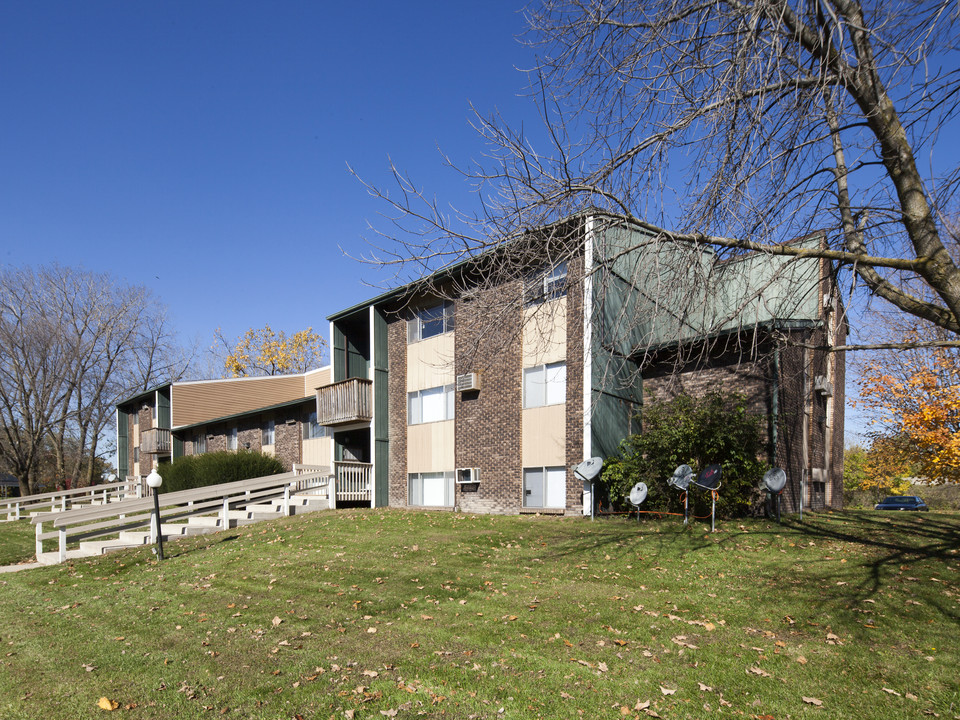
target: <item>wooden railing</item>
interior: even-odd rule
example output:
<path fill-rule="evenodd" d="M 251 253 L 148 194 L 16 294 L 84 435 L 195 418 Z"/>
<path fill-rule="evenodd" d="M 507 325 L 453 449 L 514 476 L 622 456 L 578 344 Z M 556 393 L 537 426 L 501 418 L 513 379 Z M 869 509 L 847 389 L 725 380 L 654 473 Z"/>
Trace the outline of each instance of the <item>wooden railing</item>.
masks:
<path fill-rule="evenodd" d="M 317 389 L 317 422 L 322 425 L 333 425 L 372 420 L 372 381 L 366 379 L 354 378 Z"/>
<path fill-rule="evenodd" d="M 151 454 L 169 454 L 171 451 L 171 433 L 170 429 L 155 428 L 141 432 L 140 441 L 140 449 L 142 453 Z"/>
<path fill-rule="evenodd" d="M 140 496 L 137 481 L 129 480 L 68 490 L 62 490 L 0 500 L 0 515 L 6 514 L 8 520 L 18 520 L 32 512 L 63 512 L 76 505 L 104 505 Z"/>
<path fill-rule="evenodd" d="M 299 484 L 305 485 L 329 476 L 329 470 L 319 472 L 287 473 L 159 495 L 161 522 L 167 523 L 193 516 L 218 514 L 223 528 L 229 527 L 229 511 L 281 498 L 283 514 L 289 516 L 291 505 L 290 499 Z M 32 518 L 36 528 L 36 552 L 38 557 L 43 553 L 43 540 L 58 539 L 59 562 L 65 561 L 68 542 L 115 534 L 121 531 L 147 527 L 151 528 L 151 542 L 155 542 L 158 529 L 153 521 L 154 502 L 152 496 L 112 504 L 108 507 L 85 507 L 58 513 L 42 513 Z M 44 523 L 52 523 L 54 530 L 44 532 Z"/>
<path fill-rule="evenodd" d="M 334 462 L 334 475 L 335 491 L 333 495 L 337 501 L 349 502 L 369 502 L 371 497 L 372 464 L 346 461 Z"/>

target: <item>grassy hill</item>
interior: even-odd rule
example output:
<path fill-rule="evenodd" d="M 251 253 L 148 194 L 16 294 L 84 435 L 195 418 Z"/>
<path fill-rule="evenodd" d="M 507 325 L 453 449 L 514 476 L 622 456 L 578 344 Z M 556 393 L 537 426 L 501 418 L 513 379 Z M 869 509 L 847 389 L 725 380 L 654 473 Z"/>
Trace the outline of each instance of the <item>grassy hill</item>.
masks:
<path fill-rule="evenodd" d="M 684 528 L 678 520 L 600 520 L 482 516 L 390 510 L 354 510 L 306 515 L 167 545 L 167 560 L 158 564 L 148 548 L 60 566 L 0 575 L 0 610 L 4 617 L 0 707 L 1 718 L 92 718 L 111 712 L 126 718 L 648 718 L 957 717 L 960 713 L 960 516 L 952 514 L 825 513 L 775 522 L 748 521 Z M 0 523 L 0 546 L 5 532 L 23 532 Z"/>

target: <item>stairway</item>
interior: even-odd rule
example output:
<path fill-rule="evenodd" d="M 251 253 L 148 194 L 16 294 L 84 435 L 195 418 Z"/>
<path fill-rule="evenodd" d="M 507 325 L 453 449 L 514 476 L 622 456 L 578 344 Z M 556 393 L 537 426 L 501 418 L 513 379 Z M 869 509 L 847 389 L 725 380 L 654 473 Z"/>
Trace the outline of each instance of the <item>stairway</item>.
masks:
<path fill-rule="evenodd" d="M 113 551 L 151 544 L 150 532 L 146 529 L 120 531 L 116 539 L 80 541 L 78 548 L 67 550 L 67 561 L 100 555 Z M 164 543 L 172 542 L 180 538 L 215 532 L 223 530 L 221 518 L 218 514 L 188 517 L 185 522 L 161 523 L 161 533 Z M 282 499 L 273 502 L 251 505 L 242 510 L 230 510 L 228 516 L 228 524 L 230 528 L 284 517 Z M 329 509 L 329 502 L 326 497 L 312 494 L 295 495 L 290 498 L 290 515 Z M 37 561 L 44 565 L 59 564 L 59 553 L 54 550 L 37 555 Z"/>

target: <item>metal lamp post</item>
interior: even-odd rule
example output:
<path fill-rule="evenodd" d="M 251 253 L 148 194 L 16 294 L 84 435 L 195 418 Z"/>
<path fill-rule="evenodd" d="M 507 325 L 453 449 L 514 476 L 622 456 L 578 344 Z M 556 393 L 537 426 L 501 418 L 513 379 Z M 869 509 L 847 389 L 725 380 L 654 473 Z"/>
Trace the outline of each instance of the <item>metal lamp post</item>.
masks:
<path fill-rule="evenodd" d="M 153 489 L 154 505 L 153 523 L 155 528 L 157 545 L 157 554 L 160 561 L 164 560 L 159 501 L 159 489 L 162 484 L 162 478 L 155 467 L 146 478 L 147 485 Z"/>

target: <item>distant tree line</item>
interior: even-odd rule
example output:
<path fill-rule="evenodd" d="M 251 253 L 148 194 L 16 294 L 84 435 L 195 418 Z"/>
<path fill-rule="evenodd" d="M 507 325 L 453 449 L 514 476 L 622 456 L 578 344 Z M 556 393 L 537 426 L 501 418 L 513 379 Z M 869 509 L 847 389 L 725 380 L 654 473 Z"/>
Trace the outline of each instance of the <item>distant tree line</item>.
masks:
<path fill-rule="evenodd" d="M 113 447 L 104 437 L 113 420 L 116 401 L 160 382 L 181 377 L 188 364 L 168 324 L 164 306 L 144 287 L 124 284 L 110 275 L 52 264 L 37 268 L 0 268 L 0 469 L 18 477 L 22 494 L 31 494 L 42 485 L 95 484 L 105 466 L 101 457 Z"/>

